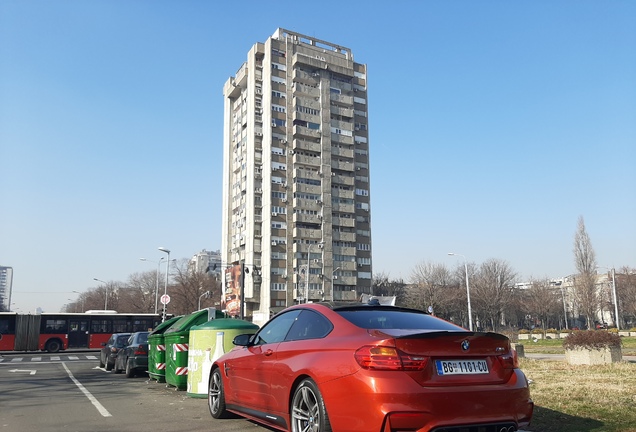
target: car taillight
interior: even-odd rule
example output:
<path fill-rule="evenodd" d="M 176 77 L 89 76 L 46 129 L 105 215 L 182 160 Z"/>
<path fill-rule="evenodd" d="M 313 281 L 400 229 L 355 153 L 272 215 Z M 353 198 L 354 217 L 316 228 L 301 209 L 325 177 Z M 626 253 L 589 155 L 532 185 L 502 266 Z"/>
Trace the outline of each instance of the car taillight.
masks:
<path fill-rule="evenodd" d="M 498 356 L 497 358 L 504 369 L 515 369 L 519 367 L 518 356 L 516 350 L 512 349 L 506 354 Z"/>
<path fill-rule="evenodd" d="M 137 347 L 134 353 L 136 355 L 143 355 L 147 354 L 147 352 L 146 348 L 142 347 Z"/>
<path fill-rule="evenodd" d="M 355 357 L 360 366 L 366 369 L 381 370 L 410 371 L 416 371 L 424 369 L 428 361 L 428 357 L 407 354 L 392 347 L 374 346 L 363 346 L 355 352 Z"/>

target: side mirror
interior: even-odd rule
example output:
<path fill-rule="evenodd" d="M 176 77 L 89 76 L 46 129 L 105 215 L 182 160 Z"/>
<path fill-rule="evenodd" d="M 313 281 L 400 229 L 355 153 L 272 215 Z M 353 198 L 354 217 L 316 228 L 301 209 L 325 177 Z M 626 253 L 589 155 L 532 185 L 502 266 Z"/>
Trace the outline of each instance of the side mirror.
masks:
<path fill-rule="evenodd" d="M 241 346 L 245 347 L 250 345 L 251 337 L 254 335 L 250 334 L 241 334 L 236 336 L 233 340 L 233 344 L 237 346 Z"/>

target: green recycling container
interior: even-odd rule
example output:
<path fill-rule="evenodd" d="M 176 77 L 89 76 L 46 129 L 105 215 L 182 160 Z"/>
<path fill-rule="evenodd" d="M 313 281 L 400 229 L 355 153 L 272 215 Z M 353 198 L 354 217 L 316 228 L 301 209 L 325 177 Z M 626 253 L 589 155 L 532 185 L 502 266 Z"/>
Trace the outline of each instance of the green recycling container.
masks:
<path fill-rule="evenodd" d="M 203 309 L 188 315 L 183 316 L 169 327 L 164 333 L 164 339 L 166 350 L 166 355 L 165 382 L 170 385 L 177 387 L 178 390 L 185 390 L 187 386 L 188 362 L 189 336 L 190 328 L 207 322 L 211 319 L 225 317 L 221 311 L 215 311 L 215 314 L 210 317 L 209 310 Z"/>
<path fill-rule="evenodd" d="M 165 353 L 164 332 L 173 324 L 183 316 L 177 316 L 167 320 L 158 325 L 148 336 L 148 373 L 150 378 L 156 380 L 161 383 L 165 381 Z"/>
<path fill-rule="evenodd" d="M 260 327 L 250 322 L 237 319 L 227 318 L 223 319 L 216 319 L 190 328 L 188 359 L 187 390 L 187 396 L 201 398 L 207 397 L 209 376 L 212 363 L 219 357 L 233 348 L 233 338 L 240 334 L 254 334 Z"/>

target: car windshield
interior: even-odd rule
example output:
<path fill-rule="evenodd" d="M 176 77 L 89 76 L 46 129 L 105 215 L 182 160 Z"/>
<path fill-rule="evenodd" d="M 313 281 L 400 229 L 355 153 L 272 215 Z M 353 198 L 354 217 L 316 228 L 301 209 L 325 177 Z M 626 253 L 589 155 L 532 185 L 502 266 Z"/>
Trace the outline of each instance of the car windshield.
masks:
<path fill-rule="evenodd" d="M 367 329 L 411 329 L 422 330 L 445 331 L 459 331 L 464 330 L 460 327 L 455 325 L 421 312 L 380 308 L 368 309 L 360 309 L 336 310 L 336 312 L 356 326 Z"/>

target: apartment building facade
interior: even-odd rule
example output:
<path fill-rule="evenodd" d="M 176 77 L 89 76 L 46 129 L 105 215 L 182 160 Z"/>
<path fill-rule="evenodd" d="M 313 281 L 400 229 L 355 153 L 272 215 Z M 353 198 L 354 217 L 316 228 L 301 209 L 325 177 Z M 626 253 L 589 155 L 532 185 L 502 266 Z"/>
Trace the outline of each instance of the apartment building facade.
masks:
<path fill-rule="evenodd" d="M 354 61 L 351 50 L 342 46 L 283 29 L 278 30 L 263 43 L 256 43 L 248 53 L 247 60 L 224 85 L 224 94 L 222 263 L 226 268 L 240 266 L 242 270 L 242 316 L 259 324 L 265 322 L 273 312 L 297 303 L 325 300 L 352 301 L 371 290 L 372 263 L 367 92 L 367 66 Z"/>

